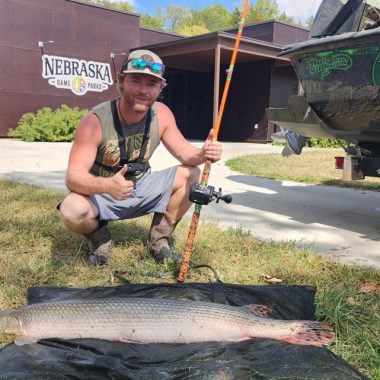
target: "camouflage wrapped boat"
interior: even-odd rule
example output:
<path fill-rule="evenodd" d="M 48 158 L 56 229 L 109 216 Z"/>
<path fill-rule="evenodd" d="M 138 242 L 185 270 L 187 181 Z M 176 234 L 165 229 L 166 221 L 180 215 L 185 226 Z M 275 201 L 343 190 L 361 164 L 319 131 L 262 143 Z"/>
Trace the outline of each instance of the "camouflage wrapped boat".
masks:
<path fill-rule="evenodd" d="M 326 0 L 321 3 L 310 34 L 311 39 L 301 43 L 285 46 L 280 55 L 289 57 L 302 87 L 302 94 L 290 97 L 286 108 L 267 108 L 268 120 L 299 135 L 310 137 L 325 137 L 335 139 L 343 139 L 352 145 L 350 152 L 366 158 L 363 163 L 367 168 L 362 167 L 366 174 L 378 176 L 380 161 L 375 163 L 372 159 L 380 157 L 380 30 L 380 1 L 356 1 Z"/>

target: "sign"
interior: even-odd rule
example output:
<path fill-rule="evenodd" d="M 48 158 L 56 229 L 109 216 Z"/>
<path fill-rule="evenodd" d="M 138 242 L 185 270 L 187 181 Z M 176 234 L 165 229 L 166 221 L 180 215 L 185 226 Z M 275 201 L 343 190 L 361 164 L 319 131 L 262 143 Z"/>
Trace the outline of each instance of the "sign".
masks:
<path fill-rule="evenodd" d="M 109 86 L 113 84 L 110 65 L 106 63 L 91 61 L 80 60 L 71 58 L 42 54 L 42 77 L 49 80 L 47 82 L 51 85 L 61 89 L 69 89 L 76 95 L 81 96 L 88 92 L 86 91 L 102 92 L 108 89 Z"/>

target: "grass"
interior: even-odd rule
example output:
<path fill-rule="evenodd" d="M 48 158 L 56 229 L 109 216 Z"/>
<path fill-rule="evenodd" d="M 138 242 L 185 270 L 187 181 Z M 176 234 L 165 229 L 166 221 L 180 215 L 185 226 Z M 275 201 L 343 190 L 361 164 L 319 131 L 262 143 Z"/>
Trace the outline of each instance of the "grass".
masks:
<path fill-rule="evenodd" d="M 233 170 L 249 175 L 279 180 L 286 180 L 304 183 L 354 188 L 359 189 L 364 189 L 376 191 L 380 191 L 380 178 L 371 177 L 367 177 L 363 180 L 351 181 L 342 181 L 342 170 L 335 169 L 335 156 L 345 156 L 343 149 L 312 149 L 302 152 L 301 156 L 293 155 L 285 158 L 280 154 L 263 154 L 244 156 L 228 160 L 226 164 Z"/>
<path fill-rule="evenodd" d="M 129 221 L 110 223 L 110 228 L 115 244 L 113 260 L 106 269 L 90 268 L 84 262 L 85 249 L 84 239 L 66 230 L 62 224 L 55 206 L 63 197 L 62 193 L 0 179 L 0 239 L 2 246 L 0 253 L 0 309 L 15 308 L 26 304 L 27 288 L 33 286 L 62 286 L 83 287 L 120 285 L 112 275 L 115 270 L 127 270 L 126 277 L 134 283 L 151 283 L 176 282 L 177 268 L 157 265 L 147 252 L 145 244 L 151 217 L 145 217 Z M 319 320 L 327 321 L 335 326 L 336 338 L 330 349 L 374 380 L 380 380 L 380 314 L 379 295 L 374 292 L 360 292 L 365 283 L 380 284 L 380 272 L 351 265 L 342 265 L 305 250 L 298 249 L 292 244 L 264 243 L 254 238 L 247 232 L 239 228 L 222 230 L 217 225 L 201 223 L 198 228 L 197 236 L 193 249 L 192 260 L 194 264 L 208 264 L 215 268 L 223 282 L 239 284 L 264 284 L 263 273 L 281 279 L 285 285 L 315 285 L 318 290 L 316 298 L 316 314 Z M 182 221 L 175 232 L 175 248 L 183 253 L 189 225 Z M 205 269 L 189 272 L 187 282 L 207 282 L 213 280 L 213 275 Z M 0 346 L 10 341 L 13 337 L 2 335 L 0 339 Z"/>

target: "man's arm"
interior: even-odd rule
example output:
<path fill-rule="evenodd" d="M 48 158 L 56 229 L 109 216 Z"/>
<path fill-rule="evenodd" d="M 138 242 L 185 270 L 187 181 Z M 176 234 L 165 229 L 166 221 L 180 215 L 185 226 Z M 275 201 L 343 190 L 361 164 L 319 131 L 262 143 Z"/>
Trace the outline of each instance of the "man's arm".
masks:
<path fill-rule="evenodd" d="M 213 130 L 211 130 L 202 148 L 199 148 L 192 145 L 186 140 L 176 125 L 175 119 L 173 114 L 167 106 L 162 103 L 157 103 L 157 109 L 160 132 L 160 139 L 171 154 L 181 162 L 181 164 L 192 166 L 198 166 L 208 160 L 214 162 L 220 160 L 222 151 L 220 142 L 212 142 Z"/>
<path fill-rule="evenodd" d="M 105 193 L 109 194 L 115 199 L 126 199 L 133 192 L 133 182 L 125 180 L 124 175 L 127 171 L 127 166 L 123 167 L 120 171 L 110 178 L 98 177 L 91 174 L 90 170 L 95 160 L 98 147 L 101 141 L 101 129 L 99 121 L 95 114 L 89 113 L 82 119 L 77 128 L 74 141 L 70 153 L 68 167 L 66 174 L 66 186 L 70 191 L 85 195 L 91 195 Z"/>

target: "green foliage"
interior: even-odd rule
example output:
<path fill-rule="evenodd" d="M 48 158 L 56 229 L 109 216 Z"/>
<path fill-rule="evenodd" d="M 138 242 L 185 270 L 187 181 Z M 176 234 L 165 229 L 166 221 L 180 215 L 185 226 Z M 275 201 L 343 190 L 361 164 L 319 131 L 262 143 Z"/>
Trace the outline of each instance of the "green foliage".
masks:
<path fill-rule="evenodd" d="M 258 22 L 266 20 L 275 19 L 279 14 L 279 10 L 277 2 L 274 0 L 257 0 L 254 4 L 249 7 L 247 18 L 247 22 Z"/>
<path fill-rule="evenodd" d="M 148 14 L 142 14 L 140 18 L 140 26 L 144 28 L 150 29 L 158 31 L 165 31 L 164 24 L 163 20 L 157 16 L 152 16 Z"/>
<path fill-rule="evenodd" d="M 310 29 L 311 30 L 314 20 L 314 16 L 312 14 L 306 21 L 306 25 L 307 29 Z"/>
<path fill-rule="evenodd" d="M 272 20 L 279 16 L 279 10 L 277 2 L 274 0 L 257 0 L 255 3 L 249 6 L 245 20 L 246 25 L 247 24 L 259 22 L 267 20 Z M 235 25 L 240 21 L 242 14 L 240 7 L 235 6 L 235 7 L 232 13 L 233 15 L 233 21 Z"/>
<path fill-rule="evenodd" d="M 166 8 L 156 7 L 154 16 L 144 17 L 140 19 L 140 24 L 145 27 L 155 29 L 155 19 L 160 30 L 162 30 L 186 36 L 189 36 L 208 33 L 212 31 L 233 27 L 231 14 L 222 4 L 215 4 L 213 5 L 199 10 L 195 9 L 191 9 L 185 6 L 167 6 Z"/>
<path fill-rule="evenodd" d="M 343 140 L 331 139 L 324 138 L 312 137 L 307 140 L 307 145 L 308 147 L 329 148 L 338 148 L 342 147 L 346 144 Z"/>
<path fill-rule="evenodd" d="M 183 24 L 187 24 L 188 20 L 191 16 L 191 11 L 189 7 L 183 6 L 178 6 L 172 5 L 174 6 L 168 6 L 165 8 L 158 7 L 155 12 L 158 16 L 163 18 L 165 27 L 165 30 L 172 33 L 176 33 L 178 28 Z"/>
<path fill-rule="evenodd" d="M 347 146 L 347 142 L 343 141 L 345 140 L 330 139 L 318 137 L 309 137 L 306 143 L 307 148 L 308 147 L 321 148 L 341 148 Z M 273 141 L 272 144 L 274 146 L 284 146 L 286 143 L 275 141 Z"/>
<path fill-rule="evenodd" d="M 299 24 L 295 21 L 294 17 L 286 15 L 286 14 L 287 13 L 283 12 L 277 16 L 276 19 L 278 21 L 289 24 L 293 25 L 297 25 Z M 301 24 L 300 26 L 302 26 Z"/>
<path fill-rule="evenodd" d="M 232 21 L 232 16 L 230 12 L 223 5 L 219 4 L 214 4 L 214 5 L 204 8 L 200 10 L 192 10 L 191 19 L 192 25 L 203 25 L 210 32 L 229 28 L 233 26 Z"/>
<path fill-rule="evenodd" d="M 54 111 L 50 108 L 46 107 L 38 110 L 36 114 L 32 113 L 27 113 L 22 116 L 16 128 L 8 130 L 8 136 L 20 138 L 25 141 L 48 141 L 52 142 L 65 141 L 73 141 L 76 128 L 80 120 L 88 111 L 86 110 L 81 110 L 77 107 L 71 108 L 66 105 L 63 105 Z"/>
<path fill-rule="evenodd" d="M 208 33 L 214 31 L 238 27 L 241 17 L 241 7 L 236 6 L 231 13 L 223 4 L 216 3 L 212 5 L 201 9 L 190 9 L 189 7 L 180 5 L 172 5 L 165 7 L 156 7 L 154 14 L 142 14 L 140 17 L 140 26 L 149 29 L 174 33 L 181 35 L 188 36 Z M 307 21 L 307 25 L 303 25 L 292 17 L 286 15 L 285 12 L 280 13 L 279 7 L 276 0 L 258 0 L 249 7 L 245 23 L 246 24 L 276 19 L 276 20 L 298 26 L 305 27 L 311 26 L 312 18 Z M 129 1 L 123 0 L 83 0 L 84 2 L 116 10 L 127 12 L 135 12 L 134 8 Z"/>
<path fill-rule="evenodd" d="M 115 1 L 107 0 L 81 0 L 87 3 L 101 6 L 106 8 L 127 12 L 134 12 L 134 8 L 128 1 L 120 0 Z"/>
<path fill-rule="evenodd" d="M 328 149 L 304 148 L 302 155 L 292 155 L 288 157 L 283 157 L 280 153 L 268 154 L 257 154 L 249 156 L 243 156 L 231 159 L 225 163 L 231 169 L 247 175 L 273 179 L 278 180 L 286 180 L 303 183 L 319 184 L 320 185 L 344 187 L 380 191 L 380 178 L 372 177 L 367 177 L 363 180 L 351 181 L 342 181 L 342 171 L 335 168 L 335 156 L 344 156 L 345 154 L 343 149 L 332 148 Z"/>
<path fill-rule="evenodd" d="M 248 8 L 247 16 L 245 22 L 247 24 L 261 22 L 269 20 L 275 20 L 289 24 L 302 27 L 306 27 L 308 26 L 296 21 L 293 17 L 289 16 L 284 12 L 280 12 L 278 4 L 275 0 L 258 0 Z M 236 5 L 232 13 L 232 21 L 233 25 L 237 25 L 241 18 L 242 13 L 240 9 Z"/>
<path fill-rule="evenodd" d="M 185 26 L 186 25 L 182 26 L 177 29 L 177 33 L 183 36 L 191 36 L 209 33 L 210 32 L 205 26 L 201 25 L 193 25 Z"/>

